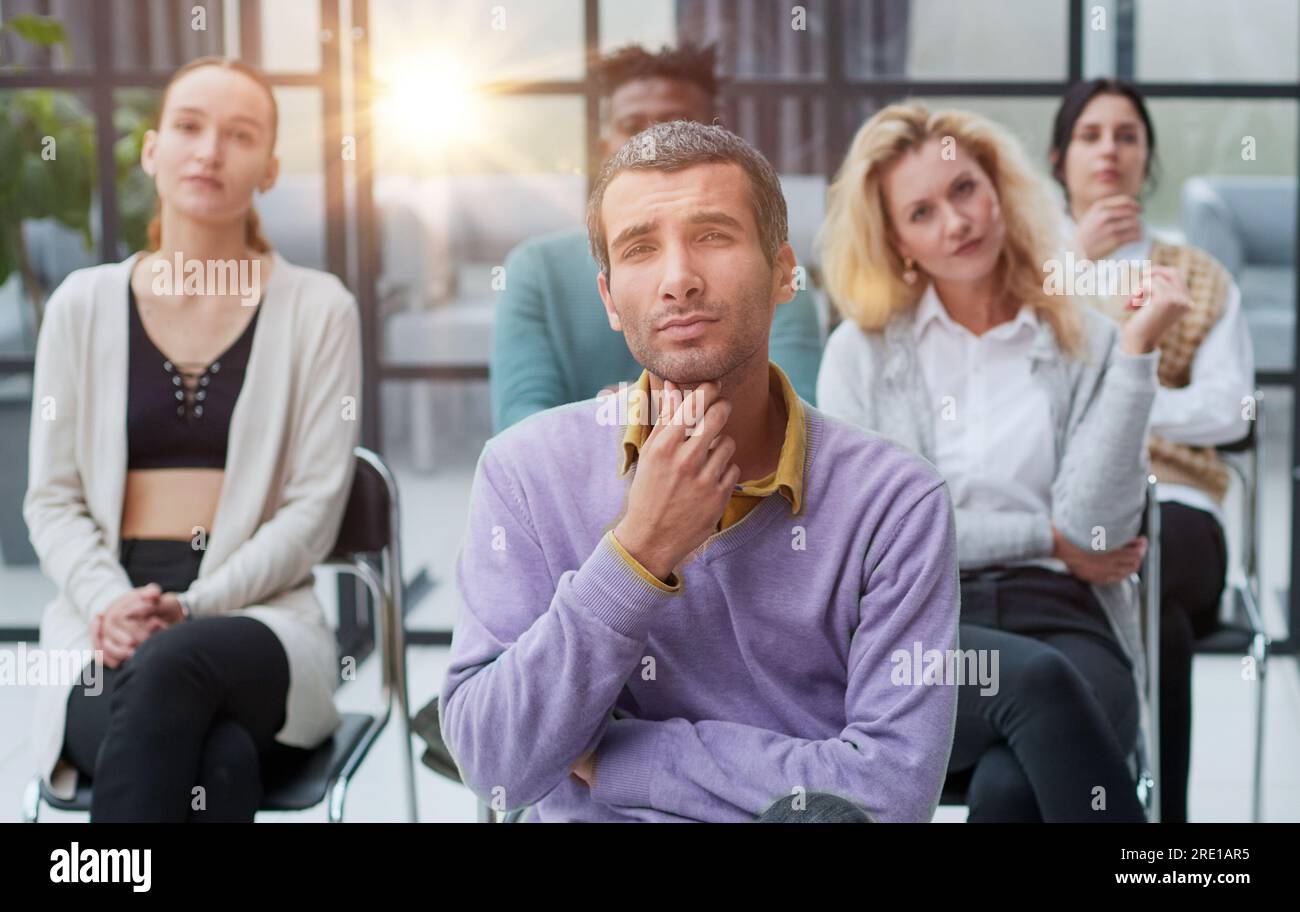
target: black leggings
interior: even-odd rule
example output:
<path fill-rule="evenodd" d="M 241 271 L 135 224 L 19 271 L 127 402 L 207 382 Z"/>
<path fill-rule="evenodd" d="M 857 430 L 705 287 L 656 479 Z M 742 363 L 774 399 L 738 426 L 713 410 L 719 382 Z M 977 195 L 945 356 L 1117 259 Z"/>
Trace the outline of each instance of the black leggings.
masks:
<path fill-rule="evenodd" d="M 978 682 L 959 685 L 957 723 L 949 773 L 971 772 L 967 798 L 971 822 L 1139 822 L 1145 819 L 1126 758 L 1136 742 L 1139 712 L 1132 669 L 1090 587 L 1076 578 L 1039 568 L 1015 568 L 961 581 L 960 648 L 994 651 L 998 658 L 998 692 L 984 695 Z"/>
<path fill-rule="evenodd" d="M 289 681 L 288 659 L 276 635 L 261 622 L 243 615 L 186 620 L 153 634 L 118 669 L 104 669 L 102 692 L 93 697 L 79 684 L 69 696 L 63 756 L 93 783 L 91 820 L 110 822 L 251 821 L 263 795 L 263 774 L 268 768 L 297 762 L 307 752 L 275 743 L 274 736 L 283 725 Z M 122 563 L 135 586 L 156 582 L 166 591 L 185 591 L 196 575 L 201 552 L 192 551 L 188 542 L 135 540 L 123 542 Z"/>
<path fill-rule="evenodd" d="M 1190 765 L 1192 665 L 1195 641 L 1213 631 L 1218 624 L 1218 611 L 1227 572 L 1227 549 L 1222 528 L 1211 513 L 1175 502 L 1161 503 L 1161 639 L 1160 667 L 1161 822 L 1187 822 L 1187 791 Z"/>

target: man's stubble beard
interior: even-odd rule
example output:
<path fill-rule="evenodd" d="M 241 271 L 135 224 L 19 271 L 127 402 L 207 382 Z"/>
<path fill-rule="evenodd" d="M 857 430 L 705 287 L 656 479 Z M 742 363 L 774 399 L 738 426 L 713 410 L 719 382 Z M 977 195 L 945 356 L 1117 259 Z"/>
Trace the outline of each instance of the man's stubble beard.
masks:
<path fill-rule="evenodd" d="M 761 350 L 763 341 L 770 332 L 770 319 L 764 322 L 763 331 L 750 339 L 745 336 L 743 326 L 736 315 L 745 313 L 762 314 L 767 312 L 762 303 L 768 289 L 757 284 L 742 291 L 743 301 L 737 308 L 707 304 L 694 307 L 686 312 L 719 317 L 720 324 L 732 329 L 732 333 L 723 343 L 703 347 L 678 347 L 674 350 L 658 349 L 650 343 L 656 333 L 654 327 L 670 316 L 665 312 L 656 312 L 638 322 L 634 332 L 624 332 L 626 342 L 636 361 L 655 376 L 680 386 L 693 386 L 704 382 L 721 380 L 745 365 Z M 732 314 L 729 320 L 722 315 Z"/>

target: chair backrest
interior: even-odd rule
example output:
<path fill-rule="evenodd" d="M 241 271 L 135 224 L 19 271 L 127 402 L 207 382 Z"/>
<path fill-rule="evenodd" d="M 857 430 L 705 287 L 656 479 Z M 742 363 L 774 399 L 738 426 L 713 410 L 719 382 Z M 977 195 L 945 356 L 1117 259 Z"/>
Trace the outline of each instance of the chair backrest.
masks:
<path fill-rule="evenodd" d="M 1222 453 L 1248 453 L 1257 446 L 1257 421 L 1250 421 L 1247 432 L 1243 437 L 1230 443 L 1218 445 L 1216 449 Z"/>
<path fill-rule="evenodd" d="M 351 489 L 337 540 L 331 554 L 331 558 L 346 558 L 357 554 L 380 552 L 391 543 L 393 536 L 391 524 L 392 506 L 388 479 L 377 457 L 367 449 L 357 447 L 355 457 L 356 467 Z"/>
<path fill-rule="evenodd" d="M 1148 653 L 1158 642 L 1159 611 L 1153 609 L 1159 607 L 1161 582 L 1159 577 L 1161 556 L 1160 523 L 1161 517 L 1155 476 L 1148 475 L 1144 495 L 1143 517 L 1138 534 L 1147 537 L 1148 547 L 1137 573 L 1141 632 Z M 1148 687 L 1151 679 L 1148 674 Z"/>
<path fill-rule="evenodd" d="M 1260 426 L 1264 418 L 1262 401 L 1256 403 L 1255 419 L 1249 422 L 1247 434 L 1233 443 L 1218 445 L 1216 449 L 1223 463 L 1238 480 L 1241 487 L 1240 508 L 1240 567 L 1245 575 L 1247 587 L 1257 604 L 1259 577 L 1259 545 L 1260 533 L 1259 486 L 1264 473 Z"/>

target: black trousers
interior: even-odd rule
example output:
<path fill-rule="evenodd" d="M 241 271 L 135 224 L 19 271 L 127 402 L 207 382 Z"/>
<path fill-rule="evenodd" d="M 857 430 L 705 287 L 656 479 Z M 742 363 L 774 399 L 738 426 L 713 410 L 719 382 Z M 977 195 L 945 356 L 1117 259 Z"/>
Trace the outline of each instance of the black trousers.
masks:
<path fill-rule="evenodd" d="M 959 632 L 961 649 L 989 650 L 998 660 L 998 691 L 988 694 L 978 681 L 959 685 L 957 723 L 949 773 L 972 771 L 967 796 L 971 822 L 1139 822 L 1145 819 L 1126 758 L 1136 743 L 1140 710 L 1131 667 L 1089 585 L 1071 576 L 1033 567 L 1007 569 L 961 580 L 962 620 Z"/>
<path fill-rule="evenodd" d="M 1227 546 L 1222 528 L 1211 513 L 1175 502 L 1161 503 L 1161 607 L 1160 668 L 1161 816 L 1162 822 L 1186 822 L 1191 745 L 1192 689 L 1192 669 L 1195 641 L 1218 627 L 1218 611 L 1225 584 L 1227 568 Z"/>
<path fill-rule="evenodd" d="M 92 697 L 84 686 L 75 686 L 68 699 L 63 757 L 93 781 L 92 822 L 250 822 L 263 796 L 263 774 L 300 761 L 310 753 L 276 743 L 273 736 L 283 726 L 289 681 L 288 659 L 277 637 L 262 622 L 241 615 L 187 620 L 153 634 L 118 669 L 104 669 L 102 692 Z M 156 582 L 166 591 L 184 591 L 196 576 L 201 554 L 184 541 L 123 541 L 121 560 L 134 586 Z"/>

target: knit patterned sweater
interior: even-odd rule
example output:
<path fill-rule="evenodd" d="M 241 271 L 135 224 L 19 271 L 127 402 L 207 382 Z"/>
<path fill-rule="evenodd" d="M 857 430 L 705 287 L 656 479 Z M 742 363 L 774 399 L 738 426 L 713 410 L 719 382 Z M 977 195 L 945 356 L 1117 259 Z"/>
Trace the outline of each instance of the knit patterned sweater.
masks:
<path fill-rule="evenodd" d="M 1182 388 L 1190 384 L 1192 362 L 1202 342 L 1221 316 L 1232 279 L 1227 270 L 1210 255 L 1194 247 L 1157 242 L 1152 244 L 1151 259 L 1153 265 L 1174 267 L 1187 286 L 1193 309 L 1162 337 L 1157 375 L 1160 386 L 1168 388 Z M 1152 471 L 1161 483 L 1188 485 L 1209 493 L 1217 501 L 1222 502 L 1229 483 L 1228 471 L 1213 447 L 1197 447 L 1171 441 L 1153 434 L 1148 439 Z M 1133 314 L 1123 309 L 1124 299 L 1117 296 L 1098 296 L 1097 300 L 1109 315 L 1123 323 Z"/>

